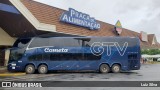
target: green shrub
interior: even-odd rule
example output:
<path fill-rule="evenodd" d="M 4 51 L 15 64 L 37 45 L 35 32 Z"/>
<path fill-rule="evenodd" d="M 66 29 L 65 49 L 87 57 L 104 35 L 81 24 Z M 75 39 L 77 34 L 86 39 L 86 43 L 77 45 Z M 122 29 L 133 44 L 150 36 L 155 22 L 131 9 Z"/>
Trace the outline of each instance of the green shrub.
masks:
<path fill-rule="evenodd" d="M 141 54 L 145 54 L 152 55 L 160 54 L 160 50 L 158 49 L 148 49 L 150 50 L 144 49 L 146 50 L 141 50 Z"/>

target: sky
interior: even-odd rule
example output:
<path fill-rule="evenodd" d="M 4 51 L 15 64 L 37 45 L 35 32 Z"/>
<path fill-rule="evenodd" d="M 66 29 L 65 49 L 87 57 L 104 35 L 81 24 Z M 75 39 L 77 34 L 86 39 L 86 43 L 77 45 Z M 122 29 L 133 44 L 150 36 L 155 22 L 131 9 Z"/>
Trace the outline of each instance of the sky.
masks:
<path fill-rule="evenodd" d="M 98 20 L 111 24 L 115 25 L 118 20 L 120 20 L 121 23 L 123 28 L 130 29 L 130 30 L 138 32 L 143 31 L 147 32 L 149 34 L 155 34 L 157 38 L 158 41 L 160 42 L 160 19 L 160 0 L 34 0 L 36 1 L 47 4 L 48 5 L 60 8 L 66 10 L 68 10 L 68 8 L 73 8 L 78 11 L 88 14 Z"/>

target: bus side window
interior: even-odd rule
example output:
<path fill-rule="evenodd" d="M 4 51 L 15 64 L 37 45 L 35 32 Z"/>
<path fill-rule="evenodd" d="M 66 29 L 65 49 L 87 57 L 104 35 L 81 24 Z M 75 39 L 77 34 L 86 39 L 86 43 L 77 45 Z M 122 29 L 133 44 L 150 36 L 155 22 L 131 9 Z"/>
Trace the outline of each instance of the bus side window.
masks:
<path fill-rule="evenodd" d="M 75 60 L 76 61 L 84 59 L 83 58 L 83 57 L 82 53 L 74 53 L 72 54 L 73 60 Z"/>
<path fill-rule="evenodd" d="M 41 61 L 42 59 L 42 54 L 38 54 L 37 56 L 36 54 L 36 60 Z"/>
<path fill-rule="evenodd" d="M 28 60 L 31 61 L 35 60 L 36 59 L 35 55 L 30 55 L 32 56 L 29 56 Z"/>
<path fill-rule="evenodd" d="M 60 58 L 63 58 L 61 54 L 59 53 L 54 53 L 50 55 L 50 60 L 53 61 L 58 61 L 63 60 Z"/>
<path fill-rule="evenodd" d="M 50 56 L 50 60 L 54 61 L 56 58 L 55 54 L 51 54 Z"/>
<path fill-rule="evenodd" d="M 53 38 L 49 39 L 49 46 L 53 46 L 64 47 L 80 47 L 81 46 L 81 42 L 78 40 L 71 38 Z M 56 42 L 56 43 L 55 44 L 55 42 Z"/>
<path fill-rule="evenodd" d="M 37 55 L 33 55 L 29 56 L 29 61 L 38 61 L 42 60 L 42 54 L 35 54 Z"/>
<path fill-rule="evenodd" d="M 84 45 L 87 47 L 90 47 L 90 45 L 88 44 Z"/>
<path fill-rule="evenodd" d="M 68 60 L 66 61 L 72 60 L 76 61 L 82 59 L 82 58 L 81 54 L 77 53 L 59 53 L 55 54 L 51 54 L 50 59 L 50 60 L 55 61 L 65 61 Z"/>
<path fill-rule="evenodd" d="M 50 60 L 50 54 L 43 54 L 43 60 Z"/>
<path fill-rule="evenodd" d="M 91 53 L 84 53 L 84 60 L 100 60 L 101 59 L 101 55 L 99 56 L 94 55 Z"/>
<path fill-rule="evenodd" d="M 49 44 L 49 39 L 47 38 L 34 38 L 30 45 L 29 44 L 29 48 L 40 47 L 44 46 L 48 46 Z"/>
<path fill-rule="evenodd" d="M 137 54 L 130 54 L 129 56 L 128 54 L 128 59 L 137 59 Z"/>

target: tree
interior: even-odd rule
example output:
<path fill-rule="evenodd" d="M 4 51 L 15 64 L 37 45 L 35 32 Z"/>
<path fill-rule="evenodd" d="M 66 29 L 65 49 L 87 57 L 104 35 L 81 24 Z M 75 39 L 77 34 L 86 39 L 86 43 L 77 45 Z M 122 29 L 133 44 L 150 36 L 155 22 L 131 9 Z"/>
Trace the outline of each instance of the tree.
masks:
<path fill-rule="evenodd" d="M 141 54 L 145 54 L 152 55 L 160 54 L 160 50 L 158 49 L 148 49 L 150 50 L 146 49 L 145 50 L 141 50 Z"/>

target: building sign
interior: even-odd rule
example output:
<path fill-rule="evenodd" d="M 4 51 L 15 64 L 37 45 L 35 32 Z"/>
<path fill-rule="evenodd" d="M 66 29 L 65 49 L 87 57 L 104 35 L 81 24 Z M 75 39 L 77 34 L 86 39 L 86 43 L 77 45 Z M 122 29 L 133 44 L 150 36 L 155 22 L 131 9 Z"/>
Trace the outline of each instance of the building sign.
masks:
<path fill-rule="evenodd" d="M 115 26 L 115 30 L 118 35 L 120 35 L 122 32 L 122 26 L 119 20 L 118 20 Z"/>
<path fill-rule="evenodd" d="M 79 12 L 71 8 L 69 8 L 69 10 L 63 13 L 60 18 L 60 21 L 72 24 L 84 27 L 88 28 L 92 30 L 96 30 L 100 28 L 100 24 L 93 18 L 86 14 L 81 12 Z"/>

